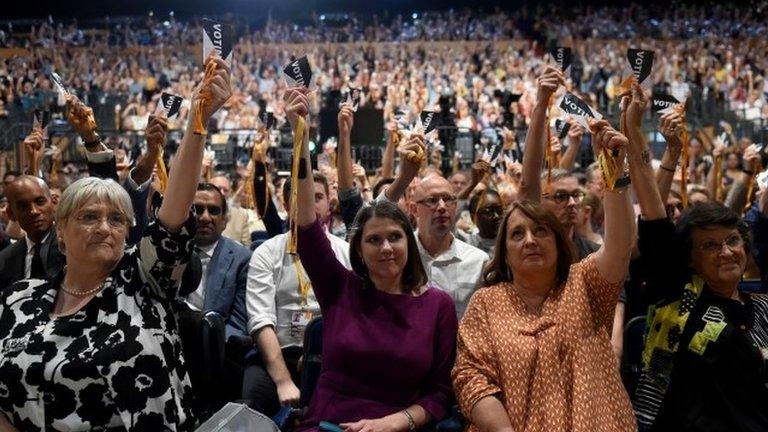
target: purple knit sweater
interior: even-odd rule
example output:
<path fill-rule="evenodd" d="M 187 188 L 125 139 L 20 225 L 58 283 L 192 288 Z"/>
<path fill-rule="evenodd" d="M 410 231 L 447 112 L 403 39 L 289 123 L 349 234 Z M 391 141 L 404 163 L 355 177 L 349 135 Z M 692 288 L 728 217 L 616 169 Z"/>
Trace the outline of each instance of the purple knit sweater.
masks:
<path fill-rule="evenodd" d="M 301 431 L 317 429 L 319 421 L 323 420 L 338 424 L 363 419 L 375 419 L 400 411 L 414 404 L 420 405 L 436 420 L 442 419 L 454 401 L 450 374 L 455 358 L 456 337 L 458 325 L 453 300 L 439 288 L 429 288 L 420 296 L 390 294 L 371 288 L 365 288 L 360 278 L 337 261 L 319 221 L 298 231 L 298 252 L 323 313 L 323 356 L 320 376 Z"/>

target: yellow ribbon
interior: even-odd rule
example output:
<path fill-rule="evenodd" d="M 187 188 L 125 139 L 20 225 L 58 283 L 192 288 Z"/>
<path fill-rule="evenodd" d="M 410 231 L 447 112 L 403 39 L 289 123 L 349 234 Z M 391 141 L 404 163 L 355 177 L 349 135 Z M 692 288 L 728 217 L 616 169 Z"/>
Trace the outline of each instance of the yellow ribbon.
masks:
<path fill-rule="evenodd" d="M 266 144 L 266 138 L 254 144 L 251 155 L 251 167 L 248 175 L 246 187 L 247 197 L 247 201 L 246 206 L 249 208 L 258 210 L 256 203 L 256 193 L 254 185 L 256 162 L 255 164 L 256 157 L 262 150 L 262 144 Z M 265 204 L 268 197 L 268 188 L 266 188 L 265 197 Z M 265 130 L 261 136 L 266 137 L 267 132 Z M 262 217 L 265 215 L 261 214 L 259 215 Z"/>
<path fill-rule="evenodd" d="M 158 155 L 156 162 L 158 180 L 159 180 L 160 193 L 164 194 L 167 187 L 168 181 L 168 176 L 166 167 L 163 158 L 163 151 L 161 150 Z"/>
<path fill-rule="evenodd" d="M 547 166 L 547 179 L 545 187 L 543 193 L 547 194 L 551 192 L 551 183 L 552 171 L 554 160 L 552 153 L 551 146 L 551 137 L 550 114 L 551 107 L 554 101 L 554 94 L 552 94 L 549 99 L 547 107 L 546 120 L 546 126 L 547 136 L 545 148 L 545 159 Z"/>
<path fill-rule="evenodd" d="M 756 175 L 759 170 L 759 161 L 754 161 L 750 167 L 753 173 L 748 177 L 747 182 L 747 191 L 744 209 L 743 211 L 746 212 L 751 208 L 754 198 L 756 178 Z"/>
<path fill-rule="evenodd" d="M 202 117 L 204 104 L 208 101 L 209 95 L 206 87 L 213 78 L 216 68 L 216 64 L 214 61 L 210 61 L 206 64 L 203 82 L 203 87 L 200 91 L 200 97 L 195 105 L 196 115 L 193 133 L 199 135 L 204 136 L 208 134 L 204 124 L 202 122 Z"/>
<path fill-rule="evenodd" d="M 290 218 L 291 224 L 291 230 L 288 248 L 289 253 L 293 254 L 297 254 L 297 225 L 296 221 L 298 212 L 298 198 L 299 178 L 298 178 L 300 162 L 302 158 L 304 136 L 306 132 L 306 123 L 303 117 L 299 117 L 297 123 L 296 131 L 294 135 L 293 150 L 293 160 L 291 174 Z M 307 171 L 312 167 L 306 167 Z M 304 173 L 306 176 L 310 173 Z"/>
<path fill-rule="evenodd" d="M 715 173 L 715 183 L 716 181 L 715 190 L 715 195 L 714 200 L 720 200 L 722 193 L 722 180 L 723 172 L 722 168 L 723 160 L 722 154 L 715 157 L 714 165 Z"/>

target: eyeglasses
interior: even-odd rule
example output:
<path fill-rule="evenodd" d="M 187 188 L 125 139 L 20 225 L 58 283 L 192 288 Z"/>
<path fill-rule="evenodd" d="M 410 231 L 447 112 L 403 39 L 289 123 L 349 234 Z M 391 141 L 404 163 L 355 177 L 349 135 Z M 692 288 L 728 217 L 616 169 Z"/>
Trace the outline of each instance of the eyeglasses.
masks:
<path fill-rule="evenodd" d="M 446 206 L 452 206 L 457 204 L 457 197 L 452 195 L 444 195 L 440 196 L 431 196 L 416 202 L 423 205 L 431 209 L 437 208 L 441 199 Z"/>
<path fill-rule="evenodd" d="M 106 219 L 107 222 L 110 228 L 115 229 L 125 228 L 127 225 L 127 221 L 126 217 L 119 213 L 113 213 L 103 216 L 96 212 L 89 212 L 80 213 L 75 219 L 79 223 L 88 228 L 93 228 L 101 224 Z"/>
<path fill-rule="evenodd" d="M 207 210 L 210 216 L 218 216 L 222 214 L 222 208 L 218 206 L 207 206 L 195 204 L 194 207 L 196 215 L 200 216 Z"/>
<path fill-rule="evenodd" d="M 734 234 L 719 242 L 711 240 L 705 242 L 698 246 L 699 249 L 706 253 L 715 255 L 721 251 L 724 244 L 728 249 L 732 251 L 743 246 L 744 242 L 742 238 L 739 234 Z"/>
<path fill-rule="evenodd" d="M 570 193 L 563 191 L 559 191 L 554 194 L 547 194 L 543 195 L 543 197 L 551 200 L 558 204 L 561 204 L 566 202 L 571 198 L 578 203 L 584 198 L 585 194 L 584 192 L 579 190 Z"/>

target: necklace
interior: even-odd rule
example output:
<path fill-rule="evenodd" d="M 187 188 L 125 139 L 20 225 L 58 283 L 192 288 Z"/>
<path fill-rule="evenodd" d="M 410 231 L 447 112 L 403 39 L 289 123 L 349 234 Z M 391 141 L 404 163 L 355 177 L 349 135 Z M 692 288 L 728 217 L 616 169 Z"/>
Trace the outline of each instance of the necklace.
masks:
<path fill-rule="evenodd" d="M 97 292 L 103 288 L 104 282 L 95 288 L 89 290 L 83 291 L 73 291 L 66 287 L 66 286 L 62 281 L 61 285 L 61 289 L 65 292 L 73 296 L 78 297 L 85 297 L 92 294 Z"/>

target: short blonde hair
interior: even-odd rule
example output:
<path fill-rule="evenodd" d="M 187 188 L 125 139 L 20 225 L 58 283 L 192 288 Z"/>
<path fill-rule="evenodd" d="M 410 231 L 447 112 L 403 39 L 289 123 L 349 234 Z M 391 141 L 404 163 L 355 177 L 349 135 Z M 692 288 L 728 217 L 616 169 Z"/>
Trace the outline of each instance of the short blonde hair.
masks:
<path fill-rule="evenodd" d="M 65 223 L 71 215 L 81 208 L 89 201 L 94 200 L 108 204 L 117 209 L 126 217 L 129 226 L 134 225 L 134 213 L 130 198 L 125 189 L 112 179 L 104 179 L 93 177 L 87 177 L 78 180 L 71 184 L 63 191 L 57 207 L 55 217 L 58 224 Z"/>

